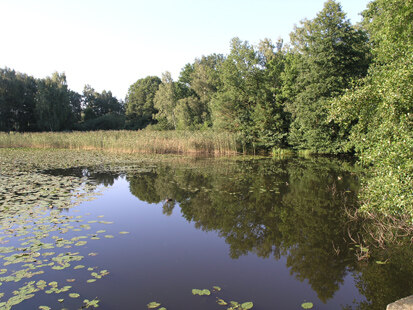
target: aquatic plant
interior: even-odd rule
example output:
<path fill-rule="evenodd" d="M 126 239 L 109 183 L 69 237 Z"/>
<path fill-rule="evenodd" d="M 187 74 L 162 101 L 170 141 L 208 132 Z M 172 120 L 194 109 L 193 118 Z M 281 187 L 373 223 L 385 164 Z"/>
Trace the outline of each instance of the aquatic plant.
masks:
<path fill-rule="evenodd" d="M 148 130 L 132 131 L 124 130 L 120 131 L 69 132 L 16 133 L 14 132 L 8 133 L 0 132 L 0 147 L 7 148 L 25 147 L 36 148 L 50 148 L 84 150 L 102 150 L 117 153 L 153 153 L 162 154 L 166 153 L 183 154 L 198 154 L 233 155 L 242 149 L 240 142 L 239 135 L 228 132 L 204 131 L 152 131 Z"/>

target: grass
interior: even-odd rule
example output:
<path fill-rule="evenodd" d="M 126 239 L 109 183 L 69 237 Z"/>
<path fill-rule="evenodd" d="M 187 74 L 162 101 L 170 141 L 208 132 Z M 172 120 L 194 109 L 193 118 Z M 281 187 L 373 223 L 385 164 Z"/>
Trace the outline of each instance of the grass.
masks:
<path fill-rule="evenodd" d="M 204 131 L 150 131 L 146 130 L 134 131 L 120 130 L 118 131 L 69 132 L 16 133 L 15 132 L 7 133 L 0 133 L 0 147 L 7 148 L 18 148 L 23 147 L 49 149 L 47 148 L 84 150 L 103 150 L 118 153 L 142 153 L 165 154 L 169 153 L 174 154 L 202 154 L 225 155 L 236 155 L 242 148 L 238 134 L 226 132 Z"/>

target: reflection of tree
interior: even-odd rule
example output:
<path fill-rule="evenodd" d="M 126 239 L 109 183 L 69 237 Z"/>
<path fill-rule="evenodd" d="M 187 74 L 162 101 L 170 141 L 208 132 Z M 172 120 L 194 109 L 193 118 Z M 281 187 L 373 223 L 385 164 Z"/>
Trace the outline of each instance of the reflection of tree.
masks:
<path fill-rule="evenodd" d="M 163 214 L 170 216 L 171 215 L 176 204 L 177 203 L 173 200 L 167 199 L 163 205 Z"/>
<path fill-rule="evenodd" d="M 150 203 L 157 203 L 161 201 L 160 195 L 157 192 L 155 185 L 158 175 L 153 172 L 146 172 L 148 173 L 143 173 L 136 175 L 126 177 L 129 182 L 130 192 L 135 196 L 141 200 Z"/>
<path fill-rule="evenodd" d="M 91 169 L 80 167 L 75 167 L 73 168 L 65 168 L 59 169 L 45 170 L 45 174 L 50 174 L 56 176 L 75 176 L 80 178 L 85 177 L 89 178 L 91 180 L 95 183 L 99 185 L 104 185 L 105 187 L 112 186 L 115 180 L 119 177 L 119 173 L 116 173 L 108 171 L 103 172 L 95 171 L 92 167 Z"/>
<path fill-rule="evenodd" d="M 387 304 L 391 303 L 399 299 L 413 294 L 413 249 L 411 244 L 408 246 L 392 246 L 384 251 L 377 251 L 372 253 L 373 256 L 370 264 L 360 267 L 360 271 L 357 276 L 357 286 L 360 292 L 366 297 L 367 301 L 359 304 L 357 308 L 373 310 L 385 309 Z M 375 263 L 375 261 L 382 261 L 385 256 L 389 263 L 383 265 Z"/>
<path fill-rule="evenodd" d="M 341 161 L 322 158 L 308 160 L 268 161 L 270 160 L 209 163 L 205 166 L 194 164 L 183 166 L 160 165 L 153 173 L 144 173 L 128 176 L 131 192 L 140 199 L 152 203 L 163 202 L 163 214 L 170 215 L 175 205 L 179 203 L 183 216 L 189 221 L 194 222 L 197 228 L 207 231 L 213 230 L 226 240 L 230 248 L 230 256 L 234 259 L 252 252 L 261 257 L 273 257 L 278 260 L 281 255 L 287 255 L 287 265 L 299 281 L 307 280 L 323 302 L 331 299 L 349 270 L 357 270 L 361 272 L 358 283 L 360 291 L 365 294 L 368 300 L 375 300 L 378 290 L 375 286 L 374 277 L 381 275 L 370 264 L 362 267 L 358 264 L 347 240 L 347 229 L 358 230 L 357 224 L 349 224 L 344 208 L 355 205 L 358 186 L 357 179 L 351 172 L 352 166 Z M 383 297 L 379 300 L 397 299 L 395 292 L 403 292 L 389 287 L 388 297 Z M 408 288 L 413 288 L 413 284 L 410 280 L 403 282 Z M 362 304 L 358 305 L 362 309 L 369 304 Z M 377 280 L 381 285 L 386 286 L 384 281 Z"/>
<path fill-rule="evenodd" d="M 287 266 L 291 267 L 291 272 L 296 274 L 298 279 L 302 280 L 307 279 L 314 290 L 318 292 L 319 298 L 324 302 L 331 298 L 338 289 L 344 278 L 351 254 L 348 250 L 348 245 L 346 241 L 346 223 L 347 219 L 344 209 L 348 204 L 354 205 L 355 199 L 355 192 L 345 193 L 351 188 L 355 188 L 355 180 L 348 173 L 328 164 L 308 161 L 303 165 L 290 166 L 288 170 L 290 181 L 289 191 L 283 198 L 284 211 L 279 224 L 284 238 L 284 249 L 289 251 Z"/>
<path fill-rule="evenodd" d="M 115 180 L 119 175 L 106 172 L 107 173 L 92 173 L 90 177 L 96 182 L 105 186 L 106 187 L 111 186 L 113 185 Z"/>

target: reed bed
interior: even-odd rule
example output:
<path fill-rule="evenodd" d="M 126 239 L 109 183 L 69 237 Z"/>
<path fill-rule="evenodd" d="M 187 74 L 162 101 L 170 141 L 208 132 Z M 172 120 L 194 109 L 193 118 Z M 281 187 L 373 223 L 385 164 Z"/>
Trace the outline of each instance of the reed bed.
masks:
<path fill-rule="evenodd" d="M 118 131 L 100 131 L 78 132 L 52 132 L 30 133 L 0 133 L 0 147 L 7 148 L 49 148 L 64 149 L 87 150 L 101 150 L 119 153 L 145 153 L 164 154 L 168 153 L 177 154 L 202 154 L 225 155 L 236 155 L 238 150 L 242 150 L 242 146 L 240 142 L 240 138 L 237 134 L 226 132 L 204 131 L 154 131 L 144 130 L 136 131 L 120 130 Z"/>

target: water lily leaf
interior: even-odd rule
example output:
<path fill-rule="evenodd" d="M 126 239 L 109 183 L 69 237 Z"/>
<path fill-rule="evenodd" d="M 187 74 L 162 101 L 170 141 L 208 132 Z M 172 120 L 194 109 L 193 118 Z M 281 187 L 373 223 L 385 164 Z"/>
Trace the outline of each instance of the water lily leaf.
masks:
<path fill-rule="evenodd" d="M 244 302 L 246 303 L 242 303 L 241 306 L 242 309 L 249 309 L 253 308 L 253 303 L 251 302 Z"/>
<path fill-rule="evenodd" d="M 202 290 L 196 289 L 192 289 L 192 294 L 195 295 L 201 295 L 202 294 Z"/>
<path fill-rule="evenodd" d="M 77 298 L 81 295 L 80 294 L 76 293 L 71 293 L 70 292 L 69 297 L 73 298 Z"/>
<path fill-rule="evenodd" d="M 203 295 L 208 295 L 208 297 L 211 293 L 210 290 L 206 289 L 203 289 L 202 292 Z"/>
<path fill-rule="evenodd" d="M 212 293 L 207 289 L 202 289 L 204 290 L 196 289 L 192 289 L 192 294 L 194 295 L 198 295 L 202 296 L 205 295 L 209 295 Z"/>
<path fill-rule="evenodd" d="M 114 236 L 112 235 L 106 235 L 103 237 L 108 238 L 114 238 Z"/>
<path fill-rule="evenodd" d="M 39 306 L 38 309 L 45 310 L 50 310 L 51 308 L 47 306 Z"/>
<path fill-rule="evenodd" d="M 221 288 L 218 286 L 213 286 L 213 289 L 217 291 L 221 291 Z"/>
<path fill-rule="evenodd" d="M 63 303 L 64 301 L 64 299 L 58 299 L 59 304 L 60 303 Z"/>
<path fill-rule="evenodd" d="M 119 232 L 119 234 L 128 234 L 130 233 L 126 231 L 123 231 Z"/>
<path fill-rule="evenodd" d="M 304 302 L 306 303 L 302 303 L 301 306 L 303 309 L 312 309 L 313 307 L 313 303 L 309 302 Z"/>
<path fill-rule="evenodd" d="M 89 279 L 85 282 L 90 283 L 92 283 L 96 281 L 96 279 Z"/>
<path fill-rule="evenodd" d="M 78 265 L 73 268 L 75 269 L 81 269 L 86 267 L 83 265 Z"/>
<path fill-rule="evenodd" d="M 226 303 L 223 299 L 218 298 L 217 301 L 218 304 L 221 305 L 225 305 L 223 306 L 227 305 L 227 301 Z"/>
<path fill-rule="evenodd" d="M 157 302 L 151 302 L 147 304 L 147 306 L 149 309 L 153 309 L 159 307 L 161 304 Z"/>
<path fill-rule="evenodd" d="M 98 306 L 99 300 L 97 299 L 93 299 L 95 300 L 90 301 L 87 299 L 86 299 L 83 301 L 85 305 L 84 307 L 88 308 L 91 307 L 97 308 L 99 305 Z"/>

